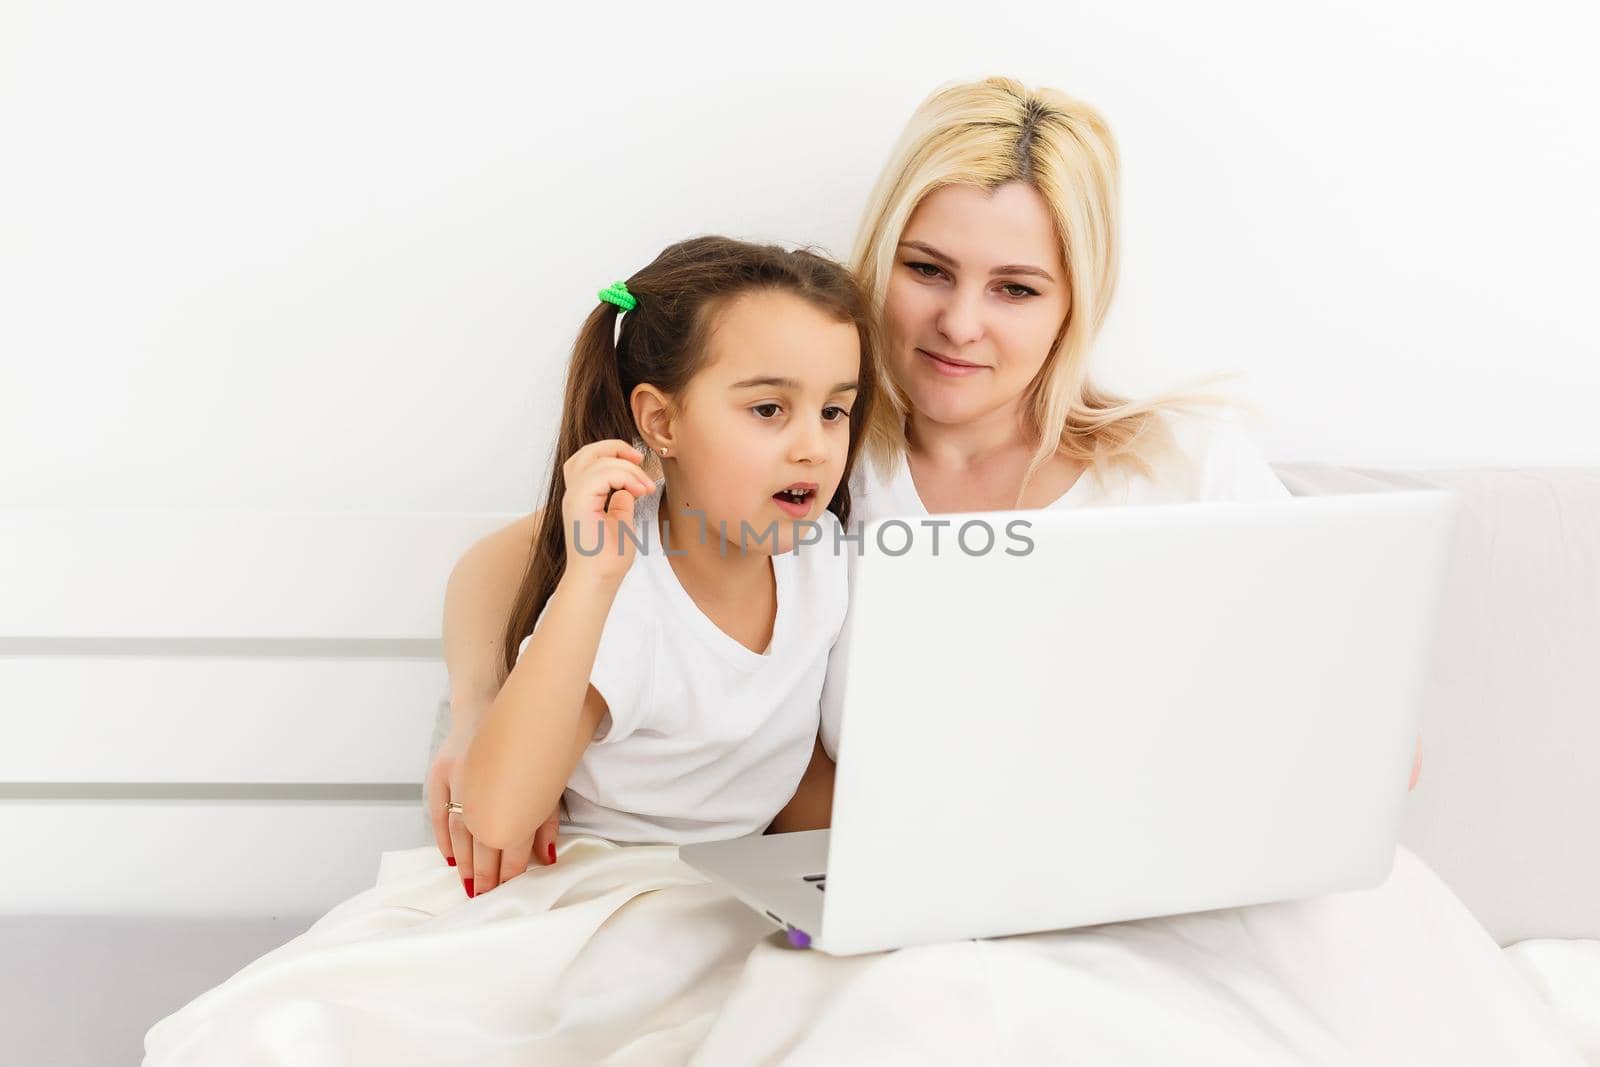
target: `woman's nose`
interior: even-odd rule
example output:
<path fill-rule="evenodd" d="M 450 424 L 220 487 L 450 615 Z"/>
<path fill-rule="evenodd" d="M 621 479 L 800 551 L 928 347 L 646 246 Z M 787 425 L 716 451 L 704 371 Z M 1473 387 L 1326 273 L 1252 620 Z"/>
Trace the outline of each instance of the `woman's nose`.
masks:
<path fill-rule="evenodd" d="M 937 327 L 942 336 L 957 346 L 969 344 L 979 339 L 983 332 L 980 305 L 981 296 L 976 294 L 964 294 L 960 292 L 951 292 L 938 317 Z"/>

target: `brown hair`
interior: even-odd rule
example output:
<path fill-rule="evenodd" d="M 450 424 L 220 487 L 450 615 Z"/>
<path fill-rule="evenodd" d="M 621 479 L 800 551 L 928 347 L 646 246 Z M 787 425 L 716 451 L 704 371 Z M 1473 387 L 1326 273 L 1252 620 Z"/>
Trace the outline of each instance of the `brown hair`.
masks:
<path fill-rule="evenodd" d="M 638 307 L 624 315 L 619 336 L 616 330 L 617 306 L 600 301 L 582 325 L 570 358 L 559 433 L 541 519 L 505 631 L 504 667 L 512 670 L 521 641 L 531 630 L 562 576 L 566 560 L 562 502 L 565 491 L 563 466 L 576 451 L 597 440 L 620 439 L 639 447 L 643 443 L 633 419 L 630 398 L 637 385 L 650 384 L 670 395 L 680 393 L 703 365 L 716 311 L 737 295 L 755 291 L 787 292 L 857 328 L 860 345 L 859 388 L 850 413 L 848 450 L 843 478 L 826 508 L 847 525 L 850 511 L 848 481 L 875 401 L 877 327 L 863 291 L 844 267 L 814 252 L 707 235 L 676 243 L 663 250 L 651 263 L 625 280 L 628 289 L 637 299 Z"/>

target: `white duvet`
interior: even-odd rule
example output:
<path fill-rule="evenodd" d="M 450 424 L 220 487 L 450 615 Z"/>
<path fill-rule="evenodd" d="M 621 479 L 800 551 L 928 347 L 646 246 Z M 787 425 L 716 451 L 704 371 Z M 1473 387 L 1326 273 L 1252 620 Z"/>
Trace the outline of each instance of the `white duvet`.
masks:
<path fill-rule="evenodd" d="M 1389 879 L 1376 889 L 1306 900 L 840 959 L 787 947 L 769 924 L 682 864 L 670 846 L 620 847 L 580 837 L 564 843 L 559 859 L 469 901 L 433 847 L 383 854 L 376 886 L 335 907 L 308 930 L 156 1024 L 146 1036 L 146 1065 L 472 1064 L 751 1065 L 1331 1064 L 1600 1064 L 1600 941 L 1539 941 L 1500 949 L 1431 870 L 1402 848 Z"/>

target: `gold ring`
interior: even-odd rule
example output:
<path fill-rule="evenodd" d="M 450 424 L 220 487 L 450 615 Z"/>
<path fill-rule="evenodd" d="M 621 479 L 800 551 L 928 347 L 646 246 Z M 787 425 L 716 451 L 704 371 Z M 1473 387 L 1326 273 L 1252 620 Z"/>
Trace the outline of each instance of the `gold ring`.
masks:
<path fill-rule="evenodd" d="M 447 814 L 454 813 L 460 814 L 464 813 L 463 807 L 459 802 L 450 801 L 446 804 L 445 809 Z"/>

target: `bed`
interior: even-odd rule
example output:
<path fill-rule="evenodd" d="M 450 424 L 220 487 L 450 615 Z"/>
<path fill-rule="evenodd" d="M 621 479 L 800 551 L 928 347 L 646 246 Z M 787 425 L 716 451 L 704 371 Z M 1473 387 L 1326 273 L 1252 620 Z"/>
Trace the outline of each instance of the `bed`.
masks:
<path fill-rule="evenodd" d="M 1297 495 L 1445 485 L 1463 501 L 1424 709 L 1425 756 L 1388 892 L 1193 916 L 1103 927 L 1050 938 L 961 944 L 848 962 L 786 950 L 681 877 L 670 856 L 639 853 L 625 860 L 661 889 L 614 913 L 636 923 L 654 907 L 706 935 L 676 948 L 701 954 L 705 972 L 667 998 L 675 1013 L 628 1032 L 607 1025 L 604 996 L 574 1005 L 595 1014 L 587 1060 L 614 1062 L 1043 1062 L 1091 1052 L 1098 1061 L 1183 1062 L 1420 1062 L 1453 1048 L 1452 1062 L 1600 1062 L 1600 853 L 1592 846 L 1600 715 L 1600 469 L 1518 469 L 1404 472 L 1289 463 L 1277 471 Z M 3 754 L 5 839 L 14 847 L 0 901 L 0 979 L 11 1055 L 19 1062 L 136 1063 L 147 1028 L 273 950 L 285 961 L 356 928 L 329 908 L 358 895 L 381 894 L 395 924 L 421 923 L 454 906 L 452 872 L 441 870 L 422 816 L 420 782 L 442 712 L 437 610 L 449 565 L 473 539 L 509 515 L 270 515 L 158 512 L 0 513 L 7 599 L 0 607 L 0 683 L 22 741 Z M 563 855 L 563 892 L 600 894 L 621 860 L 599 847 Z M 1389 932 L 1381 943 L 1296 944 L 1305 930 L 1342 927 Z M 509 884 L 481 899 L 512 917 L 538 894 Z M 1414 965 L 1440 977 L 1427 989 L 1405 988 L 1384 975 Z M 705 944 L 727 928 L 760 943 Z M 1372 1026 L 1372 997 L 1398 1006 Z"/>

